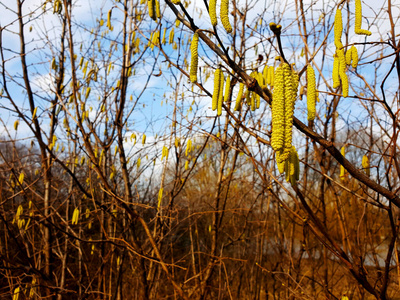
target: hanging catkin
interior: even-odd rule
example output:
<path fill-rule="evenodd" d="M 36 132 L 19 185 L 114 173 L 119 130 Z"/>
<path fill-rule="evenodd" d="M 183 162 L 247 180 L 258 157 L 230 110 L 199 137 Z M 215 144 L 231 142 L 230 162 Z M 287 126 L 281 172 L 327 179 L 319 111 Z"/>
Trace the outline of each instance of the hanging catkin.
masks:
<path fill-rule="evenodd" d="M 209 13 L 212 26 L 217 26 L 217 22 L 216 5 L 217 0 L 210 0 L 209 3 Z"/>
<path fill-rule="evenodd" d="M 337 9 L 336 12 L 334 24 L 334 41 L 336 48 L 340 49 L 343 48 L 343 45 L 341 41 L 341 37 L 343 29 L 342 18 L 342 14 L 340 9 Z"/>
<path fill-rule="evenodd" d="M 338 51 L 337 49 L 337 53 L 339 61 L 339 76 L 341 81 L 342 87 L 342 91 L 343 97 L 348 97 L 349 88 L 349 84 L 348 79 L 346 72 L 346 61 L 344 51 L 343 49 L 339 49 Z"/>
<path fill-rule="evenodd" d="M 272 148 L 276 151 L 282 149 L 284 145 L 285 123 L 284 112 L 285 114 L 285 90 L 284 69 L 282 64 L 276 68 L 274 76 L 275 80 L 274 90 L 272 102 L 272 123 L 271 144 Z"/>
<path fill-rule="evenodd" d="M 307 109 L 308 113 L 307 118 L 309 121 L 313 121 L 315 119 L 316 109 L 316 82 L 315 73 L 313 67 L 310 65 L 308 65 L 307 70 Z"/>
<path fill-rule="evenodd" d="M 220 12 L 220 16 L 221 22 L 227 33 L 231 33 L 232 31 L 232 27 L 229 20 L 229 0 L 222 0 L 221 3 Z"/>
<path fill-rule="evenodd" d="M 290 65 L 286 63 L 281 63 L 275 71 L 275 83 L 272 104 L 272 122 L 271 145 L 274 150 L 279 153 L 276 154 L 277 162 L 285 161 L 289 157 L 292 146 L 292 135 L 293 117 L 295 101 L 297 96 L 298 80 L 298 74 L 292 70 Z"/>
<path fill-rule="evenodd" d="M 244 88 L 244 84 L 241 82 L 239 85 L 239 90 L 235 104 L 234 110 L 237 111 L 239 111 L 241 105 L 243 94 Z"/>
<path fill-rule="evenodd" d="M 368 156 L 364 155 L 362 159 L 362 167 L 365 172 L 369 177 L 370 175 L 370 167 L 369 160 Z"/>
<path fill-rule="evenodd" d="M 361 0 L 355 0 L 355 34 L 366 35 L 368 36 L 372 34 L 371 33 L 369 30 L 361 29 L 362 17 L 362 11 Z"/>
<path fill-rule="evenodd" d="M 224 76 L 222 70 L 220 73 L 220 81 L 218 97 L 217 104 L 217 114 L 219 117 L 222 113 L 222 105 L 223 101 L 224 81 Z"/>
<path fill-rule="evenodd" d="M 220 89 L 220 77 L 222 70 L 219 68 L 218 67 L 214 74 L 214 86 L 212 98 L 212 109 L 214 112 L 217 108 L 219 91 Z"/>
<path fill-rule="evenodd" d="M 193 36 L 191 44 L 191 58 L 190 75 L 190 79 L 192 83 L 196 83 L 197 82 L 197 78 L 198 60 L 198 44 L 199 38 L 198 33 L 195 33 Z"/>
<path fill-rule="evenodd" d="M 337 88 L 340 87 L 340 83 L 339 68 L 340 63 L 339 60 L 337 53 L 335 53 L 334 56 L 333 68 L 332 72 L 333 84 L 333 88 Z"/>

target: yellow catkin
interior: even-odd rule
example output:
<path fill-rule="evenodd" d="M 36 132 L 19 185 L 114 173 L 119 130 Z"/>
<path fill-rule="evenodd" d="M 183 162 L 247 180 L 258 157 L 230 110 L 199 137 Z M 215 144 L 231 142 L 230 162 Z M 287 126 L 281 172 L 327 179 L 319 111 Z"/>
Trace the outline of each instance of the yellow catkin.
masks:
<path fill-rule="evenodd" d="M 345 179 L 345 169 L 341 164 L 340 169 L 340 179 L 343 180 Z M 345 147 L 344 145 L 341 149 L 341 153 L 344 158 L 345 156 Z"/>
<path fill-rule="evenodd" d="M 180 4 L 180 0 L 171 0 L 172 3 L 176 5 Z"/>
<path fill-rule="evenodd" d="M 147 135 L 143 134 L 142 139 L 142 145 L 145 145 L 146 141 L 146 136 Z"/>
<path fill-rule="evenodd" d="M 256 110 L 256 95 L 255 97 L 256 93 L 253 91 L 251 92 L 250 93 L 250 104 L 251 102 L 250 107 L 253 112 L 254 111 Z"/>
<path fill-rule="evenodd" d="M 13 295 L 13 300 L 18 300 L 19 298 L 20 291 L 20 287 L 16 287 L 18 288 L 15 288 Z"/>
<path fill-rule="evenodd" d="M 276 157 L 276 160 L 279 173 L 282 174 L 285 172 L 285 161 L 281 159 L 280 158 L 280 151 L 279 151 L 275 153 Z"/>
<path fill-rule="evenodd" d="M 73 213 L 72 220 L 72 224 L 74 225 L 78 224 L 79 218 L 79 209 L 77 208 L 76 207 Z"/>
<path fill-rule="evenodd" d="M 166 32 L 167 28 L 165 27 L 163 31 L 163 32 L 162 42 L 161 42 L 164 46 L 166 43 Z"/>
<path fill-rule="evenodd" d="M 351 48 L 347 50 L 345 56 L 346 60 L 346 64 L 349 65 L 351 65 L 352 57 L 352 48 Z"/>
<path fill-rule="evenodd" d="M 217 104 L 217 114 L 219 117 L 222 113 L 222 105 L 224 97 L 223 98 L 224 82 L 224 76 L 222 70 L 220 73 L 220 81 L 218 97 Z"/>
<path fill-rule="evenodd" d="M 310 64 L 307 68 L 307 109 L 308 113 L 307 118 L 309 121 L 313 121 L 315 119 L 316 111 L 316 82 L 315 73 L 313 68 Z"/>
<path fill-rule="evenodd" d="M 286 177 L 286 181 L 291 183 L 293 186 L 298 179 L 299 181 L 299 161 L 298 154 L 294 146 L 292 146 L 290 150 L 290 153 L 288 158 L 284 163 L 284 169 Z"/>
<path fill-rule="evenodd" d="M 261 99 L 260 95 L 259 95 L 256 93 L 254 93 L 256 98 L 256 109 L 259 109 L 260 107 Z"/>
<path fill-rule="evenodd" d="M 149 0 L 147 1 L 148 7 L 148 11 L 150 18 L 154 20 L 155 22 L 157 19 L 157 18 L 155 10 L 155 0 Z"/>
<path fill-rule="evenodd" d="M 174 27 L 172 27 L 171 31 L 170 29 L 169 38 L 169 44 L 172 44 L 174 41 Z"/>
<path fill-rule="evenodd" d="M 220 76 L 222 72 L 220 68 L 217 68 L 214 75 L 214 88 L 212 98 L 212 109 L 214 112 L 217 108 L 219 91 L 220 91 Z"/>
<path fill-rule="evenodd" d="M 163 188 L 160 188 L 158 195 L 158 200 L 157 209 L 160 209 L 162 199 L 163 193 Z"/>
<path fill-rule="evenodd" d="M 110 31 L 111 29 L 111 18 L 112 12 L 111 8 L 108 12 L 107 17 L 107 23 L 106 27 L 107 26 Z M 83 60 L 83 56 L 81 60 L 82 62 Z"/>
<path fill-rule="evenodd" d="M 265 65 L 263 69 L 262 75 L 263 79 L 263 81 L 262 88 L 266 87 L 267 84 L 269 84 L 269 73 L 268 69 L 269 69 L 268 65 Z"/>
<path fill-rule="evenodd" d="M 361 29 L 362 17 L 362 11 L 361 0 L 355 0 L 355 34 L 366 35 L 368 36 L 372 34 L 371 33 L 369 30 Z"/>
<path fill-rule="evenodd" d="M 160 3 L 158 0 L 154 0 L 155 2 L 156 17 L 159 19 L 161 18 Z"/>
<path fill-rule="evenodd" d="M 209 13 L 212 26 L 216 26 L 217 24 L 217 19 L 216 8 L 216 4 L 217 0 L 210 0 L 209 3 Z"/>
<path fill-rule="evenodd" d="M 336 53 L 335 52 L 334 58 L 332 74 L 333 82 L 333 88 L 337 89 L 340 85 L 339 69 L 339 65 L 340 65 L 339 59 Z"/>
<path fill-rule="evenodd" d="M 229 0 L 223 0 L 221 1 L 220 12 L 220 16 L 221 22 L 227 33 L 231 33 L 232 31 L 232 27 L 229 20 Z"/>
<path fill-rule="evenodd" d="M 239 111 L 239 108 L 240 110 L 243 94 L 244 89 L 244 85 L 245 84 L 241 83 L 239 85 L 239 90 L 235 104 L 234 110 L 237 111 Z"/>
<path fill-rule="evenodd" d="M 346 64 L 349 65 L 350 65 L 354 68 L 356 68 L 358 64 L 358 52 L 356 47 L 354 46 L 352 46 L 346 53 Z"/>
<path fill-rule="evenodd" d="M 14 123 L 14 130 L 17 131 L 18 130 L 19 122 L 17 119 Z"/>
<path fill-rule="evenodd" d="M 362 167 L 365 172 L 369 177 L 370 175 L 370 167 L 369 160 L 368 156 L 364 155 L 362 159 Z"/>
<path fill-rule="evenodd" d="M 299 82 L 298 78 L 298 74 L 294 71 L 293 71 L 289 65 L 285 63 L 284 66 L 285 93 L 285 124 L 284 128 L 285 132 L 284 137 L 284 149 L 281 157 L 284 161 L 289 157 L 292 146 L 292 136 L 293 118 L 296 96 L 297 98 L 298 82 Z"/>
<path fill-rule="evenodd" d="M 269 79 L 270 81 L 269 83 L 272 88 L 274 85 L 275 71 L 274 66 L 270 66 L 269 69 L 269 77 L 270 75 Z"/>
<path fill-rule="evenodd" d="M 346 72 L 346 61 L 344 51 L 343 49 L 339 49 L 338 51 L 337 49 L 338 60 L 339 58 L 339 76 L 341 81 L 342 87 L 342 93 L 344 97 L 348 97 L 349 88 L 349 84 L 348 79 Z"/>
<path fill-rule="evenodd" d="M 251 91 L 247 89 L 246 89 L 244 97 L 247 105 L 250 106 L 251 104 Z"/>
<path fill-rule="evenodd" d="M 230 86 L 230 82 L 231 82 L 229 74 L 228 74 L 225 85 L 224 96 L 224 102 L 227 102 L 229 99 Z"/>
<path fill-rule="evenodd" d="M 343 29 L 342 18 L 342 14 L 340 9 L 337 9 L 336 12 L 334 24 L 334 41 L 336 48 L 343 48 L 343 45 L 341 41 L 341 37 Z"/>
<path fill-rule="evenodd" d="M 358 64 L 358 60 L 359 61 L 357 48 L 354 46 L 352 46 L 351 49 L 352 49 L 351 53 L 352 57 L 352 64 L 351 64 L 353 68 L 356 68 Z"/>
<path fill-rule="evenodd" d="M 91 91 L 91 88 L 89 87 L 87 87 L 85 95 L 85 99 L 87 99 L 88 98 Z"/>
<path fill-rule="evenodd" d="M 166 160 L 168 159 L 169 151 L 169 149 L 165 146 L 164 145 L 162 149 L 162 153 L 161 162 L 165 156 Z"/>
<path fill-rule="evenodd" d="M 22 185 L 24 180 L 24 174 L 25 173 L 21 172 L 18 179 L 19 184 Z"/>
<path fill-rule="evenodd" d="M 285 114 L 285 87 L 284 72 L 283 63 L 277 67 L 274 74 L 275 80 L 274 90 L 272 102 L 272 123 L 271 144 L 272 148 L 276 151 L 282 149 L 284 145 L 285 123 L 284 112 Z"/>
<path fill-rule="evenodd" d="M 198 44 L 199 38 L 198 33 L 195 33 L 193 36 L 191 44 L 191 56 L 190 75 L 190 79 L 192 83 L 196 83 L 197 81 L 198 58 Z"/>
<path fill-rule="evenodd" d="M 187 143 L 186 150 L 185 149 L 185 154 L 187 157 L 190 153 L 192 149 L 192 141 L 189 139 Z"/>

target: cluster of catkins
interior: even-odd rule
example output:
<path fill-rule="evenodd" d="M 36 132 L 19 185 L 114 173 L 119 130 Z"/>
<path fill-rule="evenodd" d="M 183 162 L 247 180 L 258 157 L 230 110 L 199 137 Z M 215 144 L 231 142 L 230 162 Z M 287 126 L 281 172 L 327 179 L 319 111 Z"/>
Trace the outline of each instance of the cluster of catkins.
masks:
<path fill-rule="evenodd" d="M 292 136 L 293 118 L 295 103 L 297 95 L 299 80 L 298 75 L 287 62 L 281 61 L 274 74 L 274 86 L 272 104 L 272 122 L 271 145 L 275 152 L 278 169 L 281 173 L 285 172 L 287 181 L 289 181 L 293 184 L 299 177 L 299 161 L 297 152 L 295 148 L 292 144 Z"/>
<path fill-rule="evenodd" d="M 342 92 L 344 97 L 348 96 L 349 89 L 349 85 L 348 78 L 345 71 L 347 65 L 352 65 L 353 68 L 356 68 L 358 63 L 358 56 L 357 49 L 353 46 L 345 53 L 343 43 L 342 45 L 341 37 L 343 29 L 342 16 L 341 9 L 337 9 L 335 17 L 334 26 L 334 40 L 336 51 L 334 57 L 334 62 L 332 75 L 333 81 L 333 88 L 337 88 L 342 86 Z M 370 31 L 361 28 L 362 16 L 361 0 L 355 0 L 355 33 L 363 35 L 371 35 Z"/>

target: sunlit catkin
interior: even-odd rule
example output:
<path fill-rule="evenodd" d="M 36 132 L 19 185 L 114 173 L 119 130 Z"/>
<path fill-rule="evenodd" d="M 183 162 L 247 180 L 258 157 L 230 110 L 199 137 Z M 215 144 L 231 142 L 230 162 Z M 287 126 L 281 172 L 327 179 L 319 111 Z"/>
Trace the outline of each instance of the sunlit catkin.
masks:
<path fill-rule="evenodd" d="M 157 19 L 157 18 L 155 10 L 155 0 L 149 0 L 147 1 L 148 7 L 148 11 L 150 18 L 154 20 L 155 22 Z"/>
<path fill-rule="evenodd" d="M 284 65 L 285 95 L 285 123 L 284 127 L 285 131 L 284 136 L 284 151 L 282 155 L 282 159 L 285 160 L 289 157 L 292 146 L 292 136 L 293 118 L 295 105 L 295 101 L 297 96 L 298 84 L 298 74 L 290 68 L 292 67 L 285 63 Z"/>
<path fill-rule="evenodd" d="M 334 43 L 337 49 L 343 48 L 343 45 L 341 41 L 341 37 L 343 29 L 342 18 L 342 14 L 340 9 L 337 9 L 336 12 L 334 24 Z"/>
<path fill-rule="evenodd" d="M 253 90 L 253 92 L 250 92 L 250 100 L 251 102 L 250 107 L 252 111 L 255 111 L 256 109 L 256 94 Z"/>
<path fill-rule="evenodd" d="M 222 113 L 223 94 L 224 86 L 224 76 L 222 70 L 220 73 L 220 81 L 218 97 L 217 104 L 217 114 L 219 117 Z"/>
<path fill-rule="evenodd" d="M 357 48 L 354 46 L 352 46 L 351 49 L 352 49 L 351 53 L 352 59 L 352 64 L 351 64 L 353 68 L 356 68 L 358 64 L 358 60 L 359 61 Z"/>
<path fill-rule="evenodd" d="M 209 13 L 212 26 L 216 26 L 217 24 L 217 19 L 216 8 L 216 4 L 217 0 L 210 0 L 209 3 Z"/>
<path fill-rule="evenodd" d="M 169 44 L 172 44 L 174 41 L 174 28 L 173 26 L 169 33 Z"/>
<path fill-rule="evenodd" d="M 241 82 L 239 85 L 239 89 L 235 104 L 234 110 L 236 111 L 240 111 L 238 110 L 240 109 L 243 95 L 244 88 L 244 84 Z"/>
<path fill-rule="evenodd" d="M 198 58 L 198 44 L 199 38 L 198 33 L 195 33 L 193 36 L 191 44 L 191 56 L 190 75 L 190 79 L 192 83 L 196 83 L 197 81 Z"/>
<path fill-rule="evenodd" d="M 19 287 L 15 288 L 15 289 L 13 293 L 13 300 L 18 300 L 19 298 L 20 292 L 21 294 L 20 289 L 20 287 Z"/>
<path fill-rule="evenodd" d="M 284 145 L 285 131 L 285 88 L 284 71 L 283 64 L 282 64 L 276 68 L 274 75 L 275 81 L 273 97 L 272 102 L 272 123 L 271 144 L 272 148 L 276 151 L 282 149 Z"/>
<path fill-rule="evenodd" d="M 154 0 L 155 2 L 155 8 L 156 16 L 159 20 L 161 17 L 160 4 L 159 0 Z"/>
<path fill-rule="evenodd" d="M 340 179 L 343 180 L 345 179 L 345 169 L 341 164 L 340 169 Z M 341 153 L 344 158 L 345 156 L 345 147 L 344 145 L 341 149 Z"/>
<path fill-rule="evenodd" d="M 298 179 L 299 181 L 299 161 L 298 154 L 294 146 L 292 146 L 290 150 L 290 153 L 288 158 L 284 163 L 284 170 L 286 174 L 285 173 L 286 181 L 291 183 L 293 185 L 295 184 Z"/>
<path fill-rule="evenodd" d="M 224 28 L 228 34 L 232 32 L 232 27 L 229 20 L 229 0 L 223 0 L 221 1 L 220 14 L 220 18 Z"/>
<path fill-rule="evenodd" d="M 146 141 L 146 136 L 147 135 L 143 134 L 142 139 L 142 145 L 145 145 Z"/>
<path fill-rule="evenodd" d="M 274 85 L 274 79 L 275 75 L 274 77 L 275 73 L 274 75 L 275 71 L 274 66 L 270 66 L 269 69 L 269 83 L 272 88 Z"/>
<path fill-rule="evenodd" d="M 218 99 L 220 87 L 220 77 L 222 70 L 219 68 L 218 67 L 214 74 L 214 86 L 212 98 L 212 110 L 214 111 L 217 109 Z"/>
<path fill-rule="evenodd" d="M 189 139 L 187 142 L 186 150 L 185 151 L 185 155 L 188 156 L 192 150 L 192 141 Z"/>
<path fill-rule="evenodd" d="M 340 85 L 339 68 L 340 63 L 339 60 L 338 56 L 335 52 L 334 57 L 333 67 L 332 74 L 333 84 L 333 88 L 337 89 Z"/>
<path fill-rule="evenodd" d="M 108 12 L 107 17 L 107 23 L 106 25 L 110 31 L 112 29 L 111 24 L 111 19 L 112 11 L 111 8 Z M 81 60 L 82 62 L 83 60 L 83 56 Z"/>
<path fill-rule="evenodd" d="M 316 82 L 315 73 L 313 68 L 310 64 L 307 68 L 307 113 L 308 111 L 307 119 L 312 122 L 315 118 L 316 110 Z"/>
<path fill-rule="evenodd" d="M 230 86 L 230 82 L 231 82 L 229 74 L 228 74 L 225 85 L 224 96 L 224 102 L 227 102 L 229 99 Z"/>
<path fill-rule="evenodd" d="M 161 43 L 164 45 L 166 44 L 166 32 L 167 28 L 165 27 L 163 31 L 163 35 Z"/>
<path fill-rule="evenodd" d="M 78 224 L 79 218 L 79 209 L 77 208 L 76 207 L 73 213 L 72 220 L 72 224 L 74 225 Z"/>
<path fill-rule="evenodd" d="M 346 61 L 344 51 L 343 49 L 339 49 L 338 51 L 337 49 L 337 53 L 339 61 L 339 76 L 341 81 L 342 87 L 342 91 L 343 97 L 348 97 L 349 88 L 349 84 L 348 79 L 346 72 Z"/>
<path fill-rule="evenodd" d="M 276 158 L 278 170 L 280 174 L 283 174 L 285 170 L 285 161 L 284 161 L 280 159 L 278 159 L 279 153 L 280 152 L 276 152 L 276 156 L 277 156 Z"/>
<path fill-rule="evenodd" d="M 369 177 L 370 175 L 370 165 L 368 156 L 364 155 L 362 159 L 362 167 L 365 172 Z"/>
<path fill-rule="evenodd" d="M 352 48 L 349 48 L 346 52 L 345 54 L 346 62 L 347 65 L 351 65 L 352 53 Z"/>
<path fill-rule="evenodd" d="M 158 200 L 157 209 L 158 209 L 160 208 L 163 194 L 163 188 L 160 188 L 158 195 Z"/>
<path fill-rule="evenodd" d="M 362 11 L 361 0 L 355 0 L 355 32 L 356 34 L 365 35 L 371 35 L 371 33 L 369 30 L 361 29 L 362 17 Z"/>

